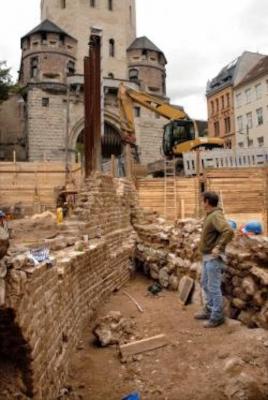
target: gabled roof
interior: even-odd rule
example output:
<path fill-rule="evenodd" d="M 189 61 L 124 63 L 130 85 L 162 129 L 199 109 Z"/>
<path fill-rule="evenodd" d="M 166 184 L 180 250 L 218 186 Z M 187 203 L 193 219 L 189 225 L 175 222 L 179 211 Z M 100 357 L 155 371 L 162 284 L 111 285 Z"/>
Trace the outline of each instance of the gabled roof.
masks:
<path fill-rule="evenodd" d="M 265 56 L 251 69 L 243 79 L 236 87 L 240 87 L 241 86 L 248 83 L 261 77 L 264 75 L 268 74 L 268 56 Z"/>
<path fill-rule="evenodd" d="M 74 38 L 64 31 L 58 26 L 51 21 L 47 19 L 46 19 L 40 24 L 21 38 L 21 41 L 30 36 L 37 33 L 54 33 L 64 35 L 69 37 L 75 40 Z"/>

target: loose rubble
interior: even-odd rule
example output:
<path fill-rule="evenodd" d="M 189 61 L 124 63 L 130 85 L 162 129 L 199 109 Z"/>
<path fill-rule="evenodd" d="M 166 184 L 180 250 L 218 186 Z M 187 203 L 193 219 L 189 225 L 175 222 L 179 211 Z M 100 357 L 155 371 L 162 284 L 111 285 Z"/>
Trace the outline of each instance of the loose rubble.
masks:
<path fill-rule="evenodd" d="M 201 273 L 201 257 L 198 250 L 202 225 L 202 221 L 193 219 L 179 220 L 173 225 L 168 224 L 156 215 L 149 214 L 148 224 L 140 224 L 139 218 L 135 222 L 134 226 L 138 235 L 136 251 L 135 255 L 138 267 L 143 269 L 144 273 L 160 283 L 163 288 L 177 291 L 182 277 L 187 276 L 195 280 L 197 289 Z M 262 237 L 254 237 L 248 238 L 237 235 L 233 241 L 226 247 L 226 268 L 223 279 L 223 289 L 226 300 L 226 312 L 228 316 L 239 320 L 251 328 L 258 327 L 268 329 L 268 238 Z M 198 296 L 199 301 L 202 296 Z"/>
<path fill-rule="evenodd" d="M 135 324 L 134 320 L 128 318 L 124 318 L 120 312 L 112 311 L 109 314 L 101 318 L 97 321 L 95 326 L 93 332 L 99 344 L 103 347 L 116 344 L 122 344 L 127 343 L 130 338 L 133 337 L 135 329 Z"/>

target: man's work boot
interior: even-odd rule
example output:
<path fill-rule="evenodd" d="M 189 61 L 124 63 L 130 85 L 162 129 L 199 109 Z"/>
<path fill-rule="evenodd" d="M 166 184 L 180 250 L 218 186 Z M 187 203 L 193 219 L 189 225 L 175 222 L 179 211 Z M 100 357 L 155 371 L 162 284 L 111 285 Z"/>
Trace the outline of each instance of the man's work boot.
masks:
<path fill-rule="evenodd" d="M 224 324 L 225 320 L 225 319 L 223 316 L 222 318 L 217 320 L 213 320 L 209 319 L 209 321 L 205 322 L 203 326 L 205 327 L 203 328 L 214 328 L 219 326 L 223 324 Z"/>
<path fill-rule="evenodd" d="M 198 313 L 197 313 L 194 315 L 194 319 L 199 320 L 208 320 L 210 319 L 210 315 L 211 315 L 209 311 L 210 310 L 204 309 L 203 310 Z"/>

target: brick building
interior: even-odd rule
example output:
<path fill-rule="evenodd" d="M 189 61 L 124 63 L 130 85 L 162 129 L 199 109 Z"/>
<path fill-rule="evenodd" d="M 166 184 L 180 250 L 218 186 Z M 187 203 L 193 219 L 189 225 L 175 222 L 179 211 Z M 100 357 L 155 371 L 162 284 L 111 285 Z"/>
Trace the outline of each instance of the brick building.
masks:
<path fill-rule="evenodd" d="M 103 129 L 102 136 L 103 157 L 109 158 L 112 153 L 120 156 L 123 147 L 120 132 L 120 124 L 117 100 L 117 93 L 120 82 L 124 81 L 129 86 L 138 90 L 145 90 L 166 100 L 166 59 L 164 53 L 146 37 L 136 38 L 135 0 L 97 0 L 89 2 L 78 0 L 68 0 L 56 2 L 51 0 L 42 0 L 41 5 L 42 23 L 20 39 L 22 52 L 19 82 L 22 87 L 22 93 L 12 102 L 20 105 L 22 118 L 13 142 L 4 148 L 2 144 L 8 135 L 8 129 L 4 128 L 1 141 L 2 159 L 10 159 L 13 149 L 17 150 L 18 159 L 31 161 L 43 159 L 52 160 L 64 160 L 67 150 L 70 160 L 74 158 L 77 151 L 83 149 L 84 109 L 84 94 L 83 59 L 88 53 L 88 42 L 91 26 L 102 28 Z M 164 124 L 166 120 L 157 116 L 152 112 L 135 105 L 136 134 L 142 163 L 153 162 L 161 157 L 160 151 Z M 0 107 L 0 125 L 4 127 L 9 124 L 2 109 L 10 108 L 13 104 L 9 101 Z"/>
<path fill-rule="evenodd" d="M 217 76 L 208 82 L 207 89 L 208 123 L 208 134 L 212 137 L 221 137 L 225 139 L 226 147 L 234 147 L 236 144 L 236 136 L 234 110 L 234 88 L 244 77 L 255 64 L 264 56 L 257 53 L 244 52 L 240 57 L 223 68 Z"/>

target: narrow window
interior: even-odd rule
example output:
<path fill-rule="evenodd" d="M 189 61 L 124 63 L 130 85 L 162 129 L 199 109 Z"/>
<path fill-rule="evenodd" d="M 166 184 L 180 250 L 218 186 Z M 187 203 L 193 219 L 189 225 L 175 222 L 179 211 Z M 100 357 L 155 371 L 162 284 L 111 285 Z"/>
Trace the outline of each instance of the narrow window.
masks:
<path fill-rule="evenodd" d="M 237 95 L 236 93 L 236 105 L 237 107 L 241 107 L 242 103 L 242 93 L 238 93 Z"/>
<path fill-rule="evenodd" d="M 64 34 L 60 34 L 60 41 L 64 46 L 65 42 L 65 35 Z"/>
<path fill-rule="evenodd" d="M 37 57 L 33 57 L 31 60 L 31 78 L 36 78 L 38 73 L 38 59 Z"/>
<path fill-rule="evenodd" d="M 219 135 L 220 137 L 220 128 L 219 121 L 216 121 L 214 124 L 214 136 L 218 137 Z"/>
<path fill-rule="evenodd" d="M 111 12 L 113 9 L 113 0 L 108 0 L 108 8 Z"/>
<path fill-rule="evenodd" d="M 214 101 L 212 101 L 210 102 L 211 108 L 211 114 L 213 115 L 215 111 L 214 106 Z"/>
<path fill-rule="evenodd" d="M 115 57 L 115 43 L 114 39 L 110 39 L 109 42 L 109 56 L 111 57 Z"/>
<path fill-rule="evenodd" d="M 237 119 L 238 132 L 241 133 L 243 133 L 243 116 L 238 116 Z"/>
<path fill-rule="evenodd" d="M 251 89 L 249 88 L 245 91 L 246 98 L 246 102 L 248 105 L 251 101 Z"/>
<path fill-rule="evenodd" d="M 140 117 L 141 113 L 141 111 L 140 107 L 134 107 L 134 113 L 135 117 Z"/>
<path fill-rule="evenodd" d="M 258 125 L 263 125 L 263 110 L 264 109 L 260 108 L 256 110 L 257 120 L 257 125 L 260 126 Z"/>
<path fill-rule="evenodd" d="M 220 100 L 216 99 L 216 112 L 220 111 L 219 110 L 219 101 Z"/>
<path fill-rule="evenodd" d="M 132 81 L 137 81 L 139 78 L 139 73 L 138 69 L 133 69 L 135 68 L 129 70 L 129 80 Z"/>
<path fill-rule="evenodd" d="M 143 49 L 142 52 L 143 59 L 146 59 L 148 54 L 148 53 L 147 49 Z"/>
<path fill-rule="evenodd" d="M 252 112 L 250 112 L 246 114 L 247 120 L 247 127 L 248 129 L 252 129 L 253 125 L 253 121 Z"/>
<path fill-rule="evenodd" d="M 41 43 L 43 44 L 47 42 L 47 34 L 48 33 L 44 32 L 42 33 L 41 34 Z"/>
<path fill-rule="evenodd" d="M 226 134 L 230 133 L 231 130 L 230 117 L 228 117 L 224 119 L 225 127 L 225 132 Z"/>
<path fill-rule="evenodd" d="M 129 6 L 129 16 L 130 22 L 132 25 L 132 6 Z"/>
<path fill-rule="evenodd" d="M 259 147 L 263 147 L 264 145 L 264 137 L 259 137 L 257 138 L 258 144 Z"/>
<path fill-rule="evenodd" d="M 70 60 L 69 62 L 68 60 L 67 69 L 68 74 L 75 74 L 75 62 Z"/>
<path fill-rule="evenodd" d="M 66 7 L 66 0 L 60 0 L 60 4 L 62 9 L 65 9 Z"/>
<path fill-rule="evenodd" d="M 226 95 L 227 103 L 227 107 L 230 107 L 230 95 L 228 92 Z"/>
<path fill-rule="evenodd" d="M 96 4 L 95 0 L 90 0 L 90 5 L 91 7 L 95 7 L 96 5 Z"/>
<path fill-rule="evenodd" d="M 49 98 L 45 97 L 46 98 L 42 98 L 42 106 L 44 107 L 48 107 L 49 105 Z"/>
<path fill-rule="evenodd" d="M 224 96 L 221 96 L 221 108 L 224 109 L 225 107 Z"/>
<path fill-rule="evenodd" d="M 162 74 L 162 92 L 165 96 L 166 92 L 166 78 L 165 74 Z"/>
<path fill-rule="evenodd" d="M 262 86 L 263 85 L 259 84 L 255 86 L 256 98 L 257 99 L 261 99 L 262 97 Z"/>

